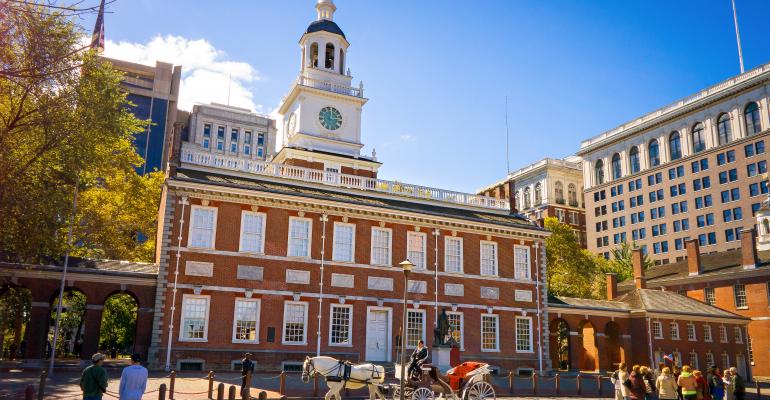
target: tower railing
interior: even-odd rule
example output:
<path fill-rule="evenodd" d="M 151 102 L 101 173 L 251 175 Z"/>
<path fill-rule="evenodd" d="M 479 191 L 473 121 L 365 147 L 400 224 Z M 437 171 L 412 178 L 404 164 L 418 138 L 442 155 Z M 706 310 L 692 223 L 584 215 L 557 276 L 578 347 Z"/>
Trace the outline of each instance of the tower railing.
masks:
<path fill-rule="evenodd" d="M 361 87 L 356 88 L 351 86 L 328 81 L 313 78 L 302 75 L 298 76 L 298 85 L 324 90 L 335 93 L 356 97 L 363 97 L 363 88 Z"/>
<path fill-rule="evenodd" d="M 396 196 L 496 210 L 509 210 L 509 204 L 507 200 L 480 195 L 459 192 L 375 178 L 331 172 L 315 169 L 256 160 L 251 160 L 229 155 L 196 149 L 182 147 L 181 162 L 184 163 L 270 177 L 274 177 L 335 187 L 388 194 Z"/>

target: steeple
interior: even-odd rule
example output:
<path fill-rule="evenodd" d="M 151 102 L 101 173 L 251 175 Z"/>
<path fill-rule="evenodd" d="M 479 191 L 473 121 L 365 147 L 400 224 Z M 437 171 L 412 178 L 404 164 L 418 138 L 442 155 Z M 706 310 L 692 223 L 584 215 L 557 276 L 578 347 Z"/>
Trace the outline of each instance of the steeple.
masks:
<path fill-rule="evenodd" d="M 333 14 L 336 10 L 336 6 L 333 4 L 333 0 L 318 0 L 316 6 L 317 13 L 318 15 L 317 20 L 320 21 L 324 20 L 333 21 Z"/>

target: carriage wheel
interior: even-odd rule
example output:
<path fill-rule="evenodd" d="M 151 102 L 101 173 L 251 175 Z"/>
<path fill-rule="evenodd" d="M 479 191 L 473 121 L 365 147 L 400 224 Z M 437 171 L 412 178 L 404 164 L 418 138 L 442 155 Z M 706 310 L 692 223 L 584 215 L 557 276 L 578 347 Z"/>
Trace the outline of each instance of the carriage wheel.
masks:
<path fill-rule="evenodd" d="M 400 400 L 400 385 L 393 385 L 392 388 L 392 399 L 395 400 Z"/>
<path fill-rule="evenodd" d="M 411 400 L 432 400 L 434 399 L 434 395 L 432 390 L 428 388 L 424 387 L 419 387 L 421 388 L 418 388 L 412 393 Z"/>
<path fill-rule="evenodd" d="M 492 385 L 487 382 L 483 381 L 475 382 L 471 387 L 466 390 L 466 400 L 479 400 L 496 399 L 496 394 Z"/>

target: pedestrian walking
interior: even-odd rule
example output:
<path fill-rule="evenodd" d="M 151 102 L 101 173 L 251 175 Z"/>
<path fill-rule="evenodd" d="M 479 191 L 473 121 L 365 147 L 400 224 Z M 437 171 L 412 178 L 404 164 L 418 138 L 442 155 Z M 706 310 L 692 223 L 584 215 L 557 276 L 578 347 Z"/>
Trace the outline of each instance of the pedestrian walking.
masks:
<path fill-rule="evenodd" d="M 83 396 L 83 400 L 101 400 L 107 389 L 108 380 L 106 372 L 102 365 L 105 355 L 100 353 L 96 353 L 92 355 L 92 360 L 93 364 L 84 369 L 81 375 L 80 386 Z"/>
<path fill-rule="evenodd" d="M 121 374 L 119 392 L 119 400 L 141 400 L 145 392 L 148 379 L 148 370 L 141 365 L 141 359 L 140 355 L 135 353 L 131 357 L 132 365 L 124 368 Z"/>
<path fill-rule="evenodd" d="M 619 365 L 617 370 L 613 372 L 611 379 L 615 389 L 615 400 L 624 400 L 627 396 L 627 394 L 624 394 L 625 389 L 624 382 L 628 379 L 627 366 L 625 362 L 621 362 Z"/>
<path fill-rule="evenodd" d="M 724 383 L 722 379 L 721 373 L 717 366 L 711 366 L 707 376 L 707 380 L 712 400 L 724 400 Z"/>
<path fill-rule="evenodd" d="M 656 390 L 655 384 L 655 380 L 652 370 L 646 366 L 640 367 L 640 372 L 642 376 L 645 386 L 645 399 L 650 400 L 654 399 L 654 394 Z"/>
<path fill-rule="evenodd" d="M 629 394 L 628 399 L 633 400 L 644 400 L 646 392 L 645 387 L 644 378 L 641 373 L 641 368 L 639 365 L 635 365 L 632 367 L 632 371 L 629 376 L 628 384 Z"/>
<path fill-rule="evenodd" d="M 698 400 L 711 400 L 710 395 L 709 386 L 705 378 L 700 370 L 693 371 L 693 375 L 696 379 L 696 384 L 697 386 L 696 391 L 696 395 Z"/>
<path fill-rule="evenodd" d="M 248 379 L 250 374 L 254 372 L 254 362 L 249 358 L 253 355 L 250 353 L 245 353 L 242 362 L 242 380 L 241 393 L 243 393 L 248 384 L 250 388 L 251 383 Z"/>
<path fill-rule="evenodd" d="M 745 384 L 745 380 L 738 372 L 736 367 L 730 367 L 730 373 L 732 378 L 731 380 L 733 383 L 733 396 L 734 400 L 743 400 L 745 396 L 745 390 L 746 392 Z"/>
<path fill-rule="evenodd" d="M 682 366 L 682 371 L 676 383 L 680 386 L 683 398 L 686 400 L 697 400 L 697 385 L 696 378 L 692 374 L 692 368 L 688 365 Z"/>
<path fill-rule="evenodd" d="M 658 394 L 659 399 L 664 400 L 676 400 L 678 397 L 678 386 L 676 380 L 671 371 L 670 367 L 663 367 L 659 376 L 656 381 L 656 387 Z"/>
<path fill-rule="evenodd" d="M 730 368 L 724 370 L 723 378 L 724 388 L 724 395 L 725 393 L 724 400 L 734 400 L 734 392 L 733 394 L 734 383 L 732 378 Z"/>

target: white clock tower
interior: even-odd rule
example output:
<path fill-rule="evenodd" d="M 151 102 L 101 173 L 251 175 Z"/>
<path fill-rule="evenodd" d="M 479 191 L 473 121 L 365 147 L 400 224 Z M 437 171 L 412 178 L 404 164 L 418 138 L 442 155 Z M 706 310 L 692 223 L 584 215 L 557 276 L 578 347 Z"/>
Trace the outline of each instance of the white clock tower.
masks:
<path fill-rule="evenodd" d="M 360 152 L 363 145 L 361 141 L 361 110 L 367 100 L 363 95 L 363 83 L 353 86 L 350 71 L 346 64 L 349 44 L 343 32 L 332 19 L 336 8 L 332 0 L 318 0 L 316 5 L 317 19 L 311 23 L 299 41 L 301 53 L 300 73 L 279 107 L 280 150 L 274 161 L 314 167 L 319 167 L 322 162 L 327 171 L 368 175 L 375 175 L 380 164 L 371 157 L 362 156 Z"/>

